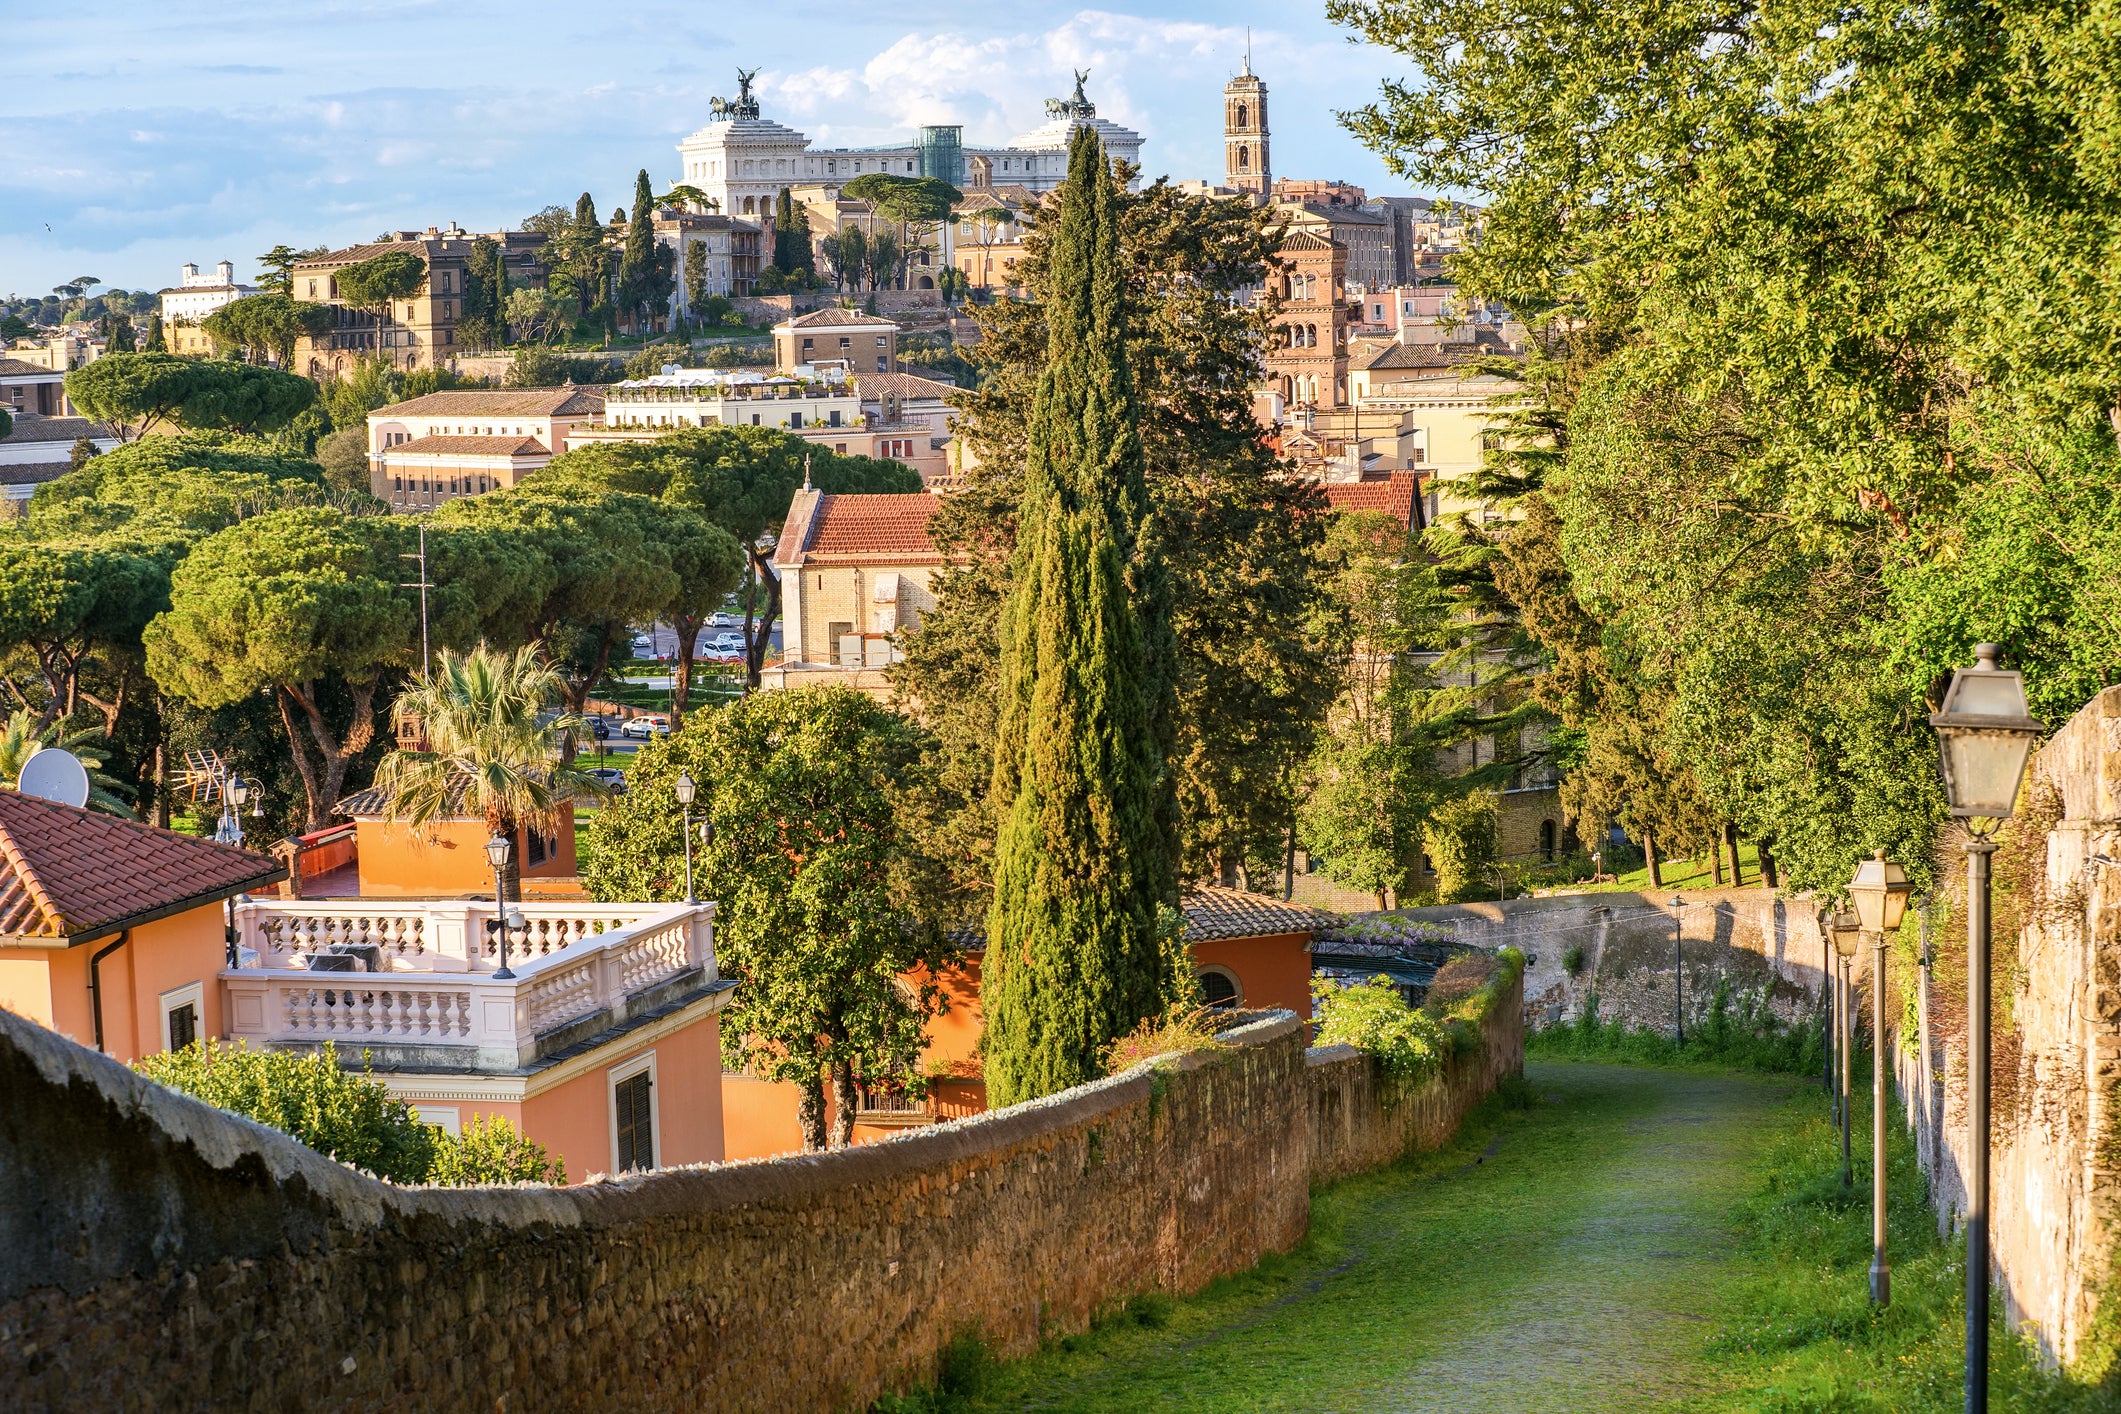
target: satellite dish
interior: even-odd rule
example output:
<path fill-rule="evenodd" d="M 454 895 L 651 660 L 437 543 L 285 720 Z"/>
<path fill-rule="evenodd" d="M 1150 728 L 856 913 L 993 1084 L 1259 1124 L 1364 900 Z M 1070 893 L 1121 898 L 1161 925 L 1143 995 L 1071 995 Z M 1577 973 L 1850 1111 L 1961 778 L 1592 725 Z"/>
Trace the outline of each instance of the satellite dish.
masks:
<path fill-rule="evenodd" d="M 81 761 L 71 753 L 62 749 L 48 748 L 36 752 L 24 765 L 19 775 L 18 788 L 22 793 L 80 808 L 85 806 L 90 792 L 89 776 Z"/>

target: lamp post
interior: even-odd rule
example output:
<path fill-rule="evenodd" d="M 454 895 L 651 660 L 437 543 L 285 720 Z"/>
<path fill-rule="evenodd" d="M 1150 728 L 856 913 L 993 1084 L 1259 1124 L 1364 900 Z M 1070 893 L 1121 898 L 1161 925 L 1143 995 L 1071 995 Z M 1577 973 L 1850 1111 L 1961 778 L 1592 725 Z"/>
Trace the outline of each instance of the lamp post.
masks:
<path fill-rule="evenodd" d="M 511 980 L 516 975 L 508 968 L 508 954 L 510 911 L 505 894 L 504 875 L 513 851 L 513 842 L 507 837 L 495 832 L 488 840 L 485 851 L 494 872 L 496 887 L 496 916 L 486 924 L 489 934 L 499 932 L 499 965 L 492 975 L 495 980 Z M 515 910 L 515 918 L 520 919 L 520 910 Z"/>
<path fill-rule="evenodd" d="M 1861 925 L 1857 915 L 1850 912 L 1838 912 L 1830 916 L 1829 927 L 1836 954 L 1836 1031 L 1839 1060 L 1838 1073 L 1838 1110 L 1842 1159 L 1841 1183 L 1844 1188 L 1852 1185 L 1850 1099 L 1853 1053 L 1853 995 L 1851 965 L 1860 937 Z"/>
<path fill-rule="evenodd" d="M 215 832 L 216 842 L 240 847 L 244 844 L 241 818 L 244 805 L 257 798 L 252 810 L 253 819 L 262 817 L 262 785 L 236 775 L 228 775 L 223 778 L 221 791 L 223 810 Z"/>
<path fill-rule="evenodd" d="M 1849 887 L 1860 925 L 1873 939 L 1873 1224 L 1874 1254 L 1869 1274 L 1872 1302 L 1882 1307 L 1890 1303 L 1890 1272 L 1887 1256 L 1887 1138 L 1885 1066 L 1885 1023 L 1884 976 L 1887 936 L 1900 928 L 1912 890 L 1906 871 L 1881 850 L 1860 865 Z"/>
<path fill-rule="evenodd" d="M 1951 814 L 1968 822 L 1968 1095 L 1969 1143 L 1966 1292 L 1966 1411 L 1984 1414 L 1987 1408 L 1987 1351 L 1989 1288 L 1990 992 L 1990 867 L 1995 827 L 2012 816 L 2029 754 L 2044 726 L 2029 716 L 2021 673 L 1997 668 L 1998 645 L 1976 645 L 1977 666 L 1956 671 L 1940 710 L 1929 719 L 1939 738 L 1943 782 Z"/>
<path fill-rule="evenodd" d="M 1677 1043 L 1683 1045 L 1684 1040 L 1683 1017 L 1683 912 L 1685 901 L 1682 896 L 1675 894 L 1671 901 L 1674 917 L 1675 997 L 1675 1037 Z"/>
<path fill-rule="evenodd" d="M 695 891 L 691 841 L 692 835 L 690 815 L 690 808 L 696 798 L 696 784 L 688 773 L 681 772 L 675 783 L 675 793 L 680 804 L 683 817 L 682 837 L 684 848 L 685 874 L 685 902 L 692 905 L 698 902 Z"/>

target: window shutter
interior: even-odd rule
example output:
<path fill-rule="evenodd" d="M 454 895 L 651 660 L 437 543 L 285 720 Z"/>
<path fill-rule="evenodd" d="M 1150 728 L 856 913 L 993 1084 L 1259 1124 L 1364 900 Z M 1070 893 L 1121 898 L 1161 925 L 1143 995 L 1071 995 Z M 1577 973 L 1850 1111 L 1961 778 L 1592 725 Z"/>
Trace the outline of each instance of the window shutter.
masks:
<path fill-rule="evenodd" d="M 651 1082 L 648 1074 L 643 1072 L 618 1083 L 615 1089 L 615 1105 L 617 1117 L 617 1166 L 620 1172 L 651 1169 L 655 1166 L 650 1098 Z"/>
<path fill-rule="evenodd" d="M 171 1051 L 179 1050 L 193 1043 L 197 1037 L 197 1009 L 191 1002 L 173 1009 L 168 1015 L 169 1047 Z"/>

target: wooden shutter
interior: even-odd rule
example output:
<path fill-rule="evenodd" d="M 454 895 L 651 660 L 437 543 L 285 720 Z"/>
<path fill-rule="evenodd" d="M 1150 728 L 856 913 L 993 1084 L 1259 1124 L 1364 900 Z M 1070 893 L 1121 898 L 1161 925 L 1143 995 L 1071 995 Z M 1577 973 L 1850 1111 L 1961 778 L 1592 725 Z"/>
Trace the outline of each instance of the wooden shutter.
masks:
<path fill-rule="evenodd" d="M 620 1172 L 655 1167 L 650 1077 L 645 1071 L 618 1082 L 614 1091 L 617 1120 L 617 1167 Z"/>
<path fill-rule="evenodd" d="M 197 1037 L 197 1009 L 193 1003 L 186 1003 L 171 1010 L 168 1015 L 169 1049 L 173 1051 L 179 1050 L 195 1041 Z"/>

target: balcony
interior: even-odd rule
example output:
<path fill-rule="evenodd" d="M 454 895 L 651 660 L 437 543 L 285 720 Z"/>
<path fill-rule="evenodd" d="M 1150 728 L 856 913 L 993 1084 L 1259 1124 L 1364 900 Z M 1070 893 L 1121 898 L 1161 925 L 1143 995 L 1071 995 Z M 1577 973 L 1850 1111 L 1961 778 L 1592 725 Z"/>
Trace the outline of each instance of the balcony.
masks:
<path fill-rule="evenodd" d="M 688 905 L 527 902 L 520 906 L 529 937 L 510 941 L 511 979 L 496 979 L 500 945 L 485 925 L 495 915 L 491 901 L 347 900 L 245 902 L 235 909 L 241 965 L 221 972 L 230 1036 L 256 1046 L 309 1047 L 331 1042 L 354 1056 L 366 1049 L 383 1069 L 514 1072 L 647 1011 L 732 988 L 716 971 L 712 937 L 713 903 Z"/>

